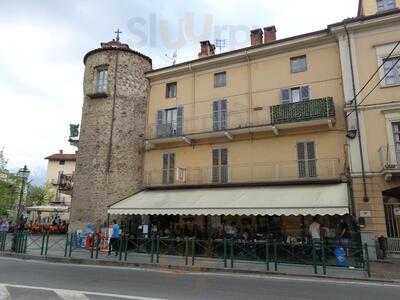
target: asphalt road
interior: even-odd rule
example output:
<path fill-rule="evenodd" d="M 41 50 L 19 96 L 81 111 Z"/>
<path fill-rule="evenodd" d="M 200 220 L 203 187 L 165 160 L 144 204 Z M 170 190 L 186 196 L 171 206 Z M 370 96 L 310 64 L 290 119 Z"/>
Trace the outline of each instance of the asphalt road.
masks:
<path fill-rule="evenodd" d="M 400 293 L 400 285 L 388 284 L 314 279 L 307 279 L 291 277 L 274 277 L 234 275 L 228 274 L 190 273 L 159 271 L 123 268 L 51 263 L 40 261 L 29 261 L 10 258 L 0 258 L 0 299 L 78 299 L 126 299 L 149 300 L 172 299 L 297 299 L 316 299 L 320 300 L 339 299 L 394 299 L 398 300 Z"/>

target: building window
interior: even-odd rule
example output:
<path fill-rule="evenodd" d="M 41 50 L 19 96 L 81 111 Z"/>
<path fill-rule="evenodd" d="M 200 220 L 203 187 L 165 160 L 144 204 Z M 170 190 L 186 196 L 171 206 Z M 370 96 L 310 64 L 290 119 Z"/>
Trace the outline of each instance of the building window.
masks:
<path fill-rule="evenodd" d="M 175 82 L 171 82 L 173 83 L 167 83 L 166 88 L 166 98 L 175 98 L 177 94 L 177 83 Z"/>
<path fill-rule="evenodd" d="M 227 183 L 228 181 L 228 153 L 227 149 L 213 149 L 212 152 L 212 182 L 215 183 Z"/>
<path fill-rule="evenodd" d="M 213 102 L 213 129 L 214 131 L 225 130 L 227 127 L 227 100 L 223 99 L 224 100 L 218 100 Z"/>
<path fill-rule="evenodd" d="M 298 142 L 297 145 L 298 170 L 298 172 L 299 178 L 313 177 L 317 177 L 315 147 L 315 143 L 313 142 Z"/>
<path fill-rule="evenodd" d="M 385 78 L 385 85 L 396 85 L 400 84 L 400 57 L 396 57 L 394 58 L 390 58 L 385 60 L 384 63 L 384 74 L 387 74 Z"/>
<path fill-rule="evenodd" d="M 107 69 L 102 67 L 97 69 L 96 80 L 95 92 L 98 93 L 106 93 L 107 91 L 108 75 L 108 71 Z"/>
<path fill-rule="evenodd" d="M 296 87 L 288 89 L 282 89 L 281 92 L 281 104 L 296 103 L 301 101 L 305 101 L 310 100 L 310 91 L 309 86 L 303 86 L 301 87 Z"/>
<path fill-rule="evenodd" d="M 297 73 L 307 71 L 307 62 L 305 54 L 304 56 L 294 57 L 290 59 L 291 73 Z"/>
<path fill-rule="evenodd" d="M 226 85 L 226 72 L 219 72 L 214 74 L 214 87 L 216 88 L 221 87 L 225 87 Z"/>
<path fill-rule="evenodd" d="M 157 112 L 157 137 L 166 137 L 181 136 L 183 132 L 183 107 L 177 107 L 177 108 L 161 110 Z"/>
<path fill-rule="evenodd" d="M 173 184 L 175 180 L 175 153 L 164 153 L 163 156 L 163 163 L 162 176 L 162 180 L 163 184 Z"/>
<path fill-rule="evenodd" d="M 397 8 L 396 7 L 396 0 L 377 0 L 377 11 L 379 12 L 383 12 Z"/>
<path fill-rule="evenodd" d="M 65 160 L 60 160 L 59 163 L 59 165 L 65 165 Z"/>

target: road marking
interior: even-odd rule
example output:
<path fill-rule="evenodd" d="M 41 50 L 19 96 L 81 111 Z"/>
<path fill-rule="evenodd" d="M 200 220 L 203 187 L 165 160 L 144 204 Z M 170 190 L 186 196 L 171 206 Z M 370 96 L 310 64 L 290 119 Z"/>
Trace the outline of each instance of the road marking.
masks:
<path fill-rule="evenodd" d="M 1 285 L 0 283 L 0 299 L 5 300 L 11 300 L 11 297 L 5 285 Z"/>
<path fill-rule="evenodd" d="M 78 300 L 83 299 L 89 299 L 84 295 L 93 296 L 100 296 L 105 297 L 125 299 L 136 300 L 167 300 L 167 299 L 137 296 L 126 295 L 107 293 L 94 292 L 86 291 L 74 290 L 58 289 L 43 287 L 23 285 L 0 283 L 0 287 L 4 287 L 8 294 L 7 287 L 27 289 L 35 290 L 50 291 L 54 292 L 61 297 L 71 297 L 62 299 L 74 299 Z M 79 298 L 82 294 L 85 298 Z M 7 300 L 12 298 L 5 298 Z M 0 298 L 2 300 L 4 299 Z"/>
<path fill-rule="evenodd" d="M 66 290 L 55 290 L 54 292 L 61 298 L 65 300 L 89 300 L 89 298 L 84 295 L 86 294 L 80 293 L 76 293 L 72 291 Z"/>

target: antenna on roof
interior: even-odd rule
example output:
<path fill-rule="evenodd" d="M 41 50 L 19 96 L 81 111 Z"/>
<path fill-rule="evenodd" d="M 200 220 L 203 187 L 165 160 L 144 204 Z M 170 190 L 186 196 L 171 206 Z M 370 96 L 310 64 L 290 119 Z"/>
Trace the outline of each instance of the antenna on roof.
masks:
<path fill-rule="evenodd" d="M 219 49 L 219 53 L 221 53 L 223 48 L 225 48 L 227 43 L 226 44 L 226 40 L 224 39 L 216 39 L 215 42 L 216 49 L 217 48 Z"/>
<path fill-rule="evenodd" d="M 165 54 L 165 57 L 169 59 L 172 63 L 172 65 L 175 65 L 177 61 L 177 50 L 175 50 L 172 55 L 172 56 L 167 55 L 169 54 Z"/>

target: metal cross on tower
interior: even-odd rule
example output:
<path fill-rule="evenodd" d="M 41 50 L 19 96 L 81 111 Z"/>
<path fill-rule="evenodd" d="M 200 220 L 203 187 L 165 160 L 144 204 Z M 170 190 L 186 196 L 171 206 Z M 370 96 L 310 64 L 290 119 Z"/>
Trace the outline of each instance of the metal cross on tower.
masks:
<path fill-rule="evenodd" d="M 120 30 L 118 27 L 117 31 L 113 32 L 116 34 L 116 41 L 118 41 L 119 43 L 120 39 L 120 34 L 123 32 L 121 31 Z"/>

